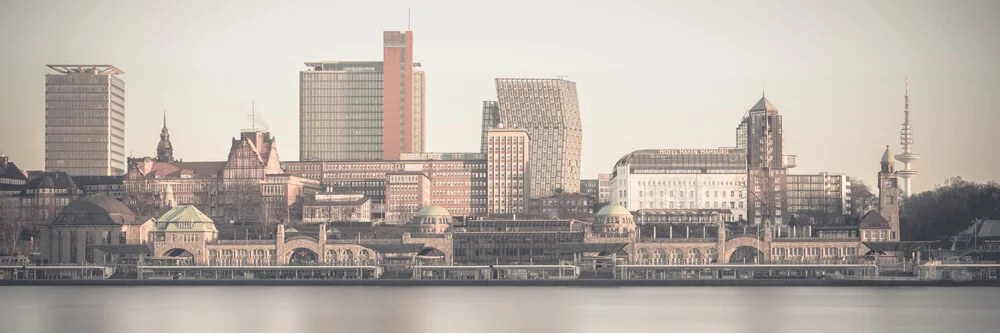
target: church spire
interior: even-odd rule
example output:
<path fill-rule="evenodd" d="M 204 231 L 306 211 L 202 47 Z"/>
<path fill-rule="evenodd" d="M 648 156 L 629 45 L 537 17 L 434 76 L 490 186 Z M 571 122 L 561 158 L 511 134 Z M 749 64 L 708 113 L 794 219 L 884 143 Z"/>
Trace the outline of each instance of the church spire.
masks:
<path fill-rule="evenodd" d="M 168 129 L 166 125 L 166 115 L 164 109 L 163 114 L 163 125 L 160 136 L 160 140 L 157 146 L 157 161 L 162 162 L 173 162 L 172 147 L 169 137 L 169 133 Z"/>

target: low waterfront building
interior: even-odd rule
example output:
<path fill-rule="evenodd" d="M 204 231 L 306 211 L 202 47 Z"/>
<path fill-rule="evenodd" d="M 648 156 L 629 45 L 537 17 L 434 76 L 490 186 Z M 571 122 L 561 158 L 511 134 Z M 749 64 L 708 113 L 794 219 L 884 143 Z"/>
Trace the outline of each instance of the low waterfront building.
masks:
<path fill-rule="evenodd" d="M 566 219 L 576 219 L 586 221 L 592 221 L 596 199 L 585 194 L 579 193 L 563 193 L 557 190 L 557 193 L 551 196 L 539 198 L 535 198 L 528 200 L 527 215 L 532 216 L 552 217 Z"/>
<path fill-rule="evenodd" d="M 371 223 L 371 200 L 363 194 L 342 193 L 316 193 L 312 202 L 303 206 L 303 223 L 311 224 L 316 223 L 349 222 L 356 222 Z"/>

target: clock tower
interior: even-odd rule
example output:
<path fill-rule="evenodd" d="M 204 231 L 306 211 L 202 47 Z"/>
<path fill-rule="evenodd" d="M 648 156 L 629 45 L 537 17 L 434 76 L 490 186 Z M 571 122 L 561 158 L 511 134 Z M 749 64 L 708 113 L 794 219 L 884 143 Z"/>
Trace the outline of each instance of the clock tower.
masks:
<path fill-rule="evenodd" d="M 900 197 L 899 178 L 895 168 L 895 161 L 894 157 L 888 145 L 881 161 L 881 169 L 878 175 L 879 203 L 879 214 L 886 219 L 890 227 L 889 241 L 900 241 L 899 228 Z"/>

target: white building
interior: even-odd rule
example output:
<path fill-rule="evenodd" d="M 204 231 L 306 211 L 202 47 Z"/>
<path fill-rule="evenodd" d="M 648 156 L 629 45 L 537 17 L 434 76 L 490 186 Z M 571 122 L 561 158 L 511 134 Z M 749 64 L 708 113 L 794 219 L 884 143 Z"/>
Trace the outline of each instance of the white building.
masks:
<path fill-rule="evenodd" d="M 746 154 L 744 150 L 732 148 L 719 148 L 717 149 L 652 149 L 635 151 L 624 156 L 617 162 L 613 171 L 610 186 L 610 203 L 621 205 L 632 211 L 643 209 L 729 209 L 732 213 L 731 220 L 741 220 L 746 218 Z"/>
<path fill-rule="evenodd" d="M 524 211 L 527 204 L 530 182 L 529 174 L 530 148 L 531 141 L 526 130 L 522 129 L 505 129 L 503 124 L 499 124 L 498 128 L 490 129 L 487 136 L 488 194 L 488 214 L 495 214 L 519 213 Z"/>
<path fill-rule="evenodd" d="M 116 176 L 125 174 L 125 102 L 124 81 L 116 76 L 125 73 L 112 65 L 46 65 L 58 74 L 46 74 L 45 81 L 45 170 L 52 172 L 62 171 L 72 176 Z"/>

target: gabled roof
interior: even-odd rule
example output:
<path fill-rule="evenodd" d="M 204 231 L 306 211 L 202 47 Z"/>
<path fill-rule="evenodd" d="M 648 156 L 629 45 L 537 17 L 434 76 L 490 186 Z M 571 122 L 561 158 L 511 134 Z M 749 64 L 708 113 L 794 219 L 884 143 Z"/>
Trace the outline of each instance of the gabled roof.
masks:
<path fill-rule="evenodd" d="M 0 181 L 0 191 L 19 191 L 24 189 L 27 182 L 27 175 L 22 171 L 12 162 L 8 162 L 4 165 L 0 164 L 0 178 L 24 182 L 21 184 L 8 184 Z"/>
<path fill-rule="evenodd" d="M 754 111 L 778 111 L 776 107 L 772 104 L 766 99 L 767 98 L 762 96 L 762 98 L 749 110 Z"/>
<path fill-rule="evenodd" d="M 21 170 L 17 167 L 15 163 L 11 162 L 7 162 L 6 165 L 0 165 L 0 178 L 12 179 L 27 180 L 27 175 Z"/>
<path fill-rule="evenodd" d="M 26 188 L 31 189 L 78 189 L 78 187 L 70 176 L 64 172 L 42 172 L 36 177 L 32 179 L 28 182 Z"/>
<path fill-rule="evenodd" d="M 204 214 L 193 205 L 182 205 L 175 207 L 170 210 L 156 219 L 156 222 L 194 222 L 215 223 L 209 217 Z"/>
<path fill-rule="evenodd" d="M 151 160 L 138 162 L 138 169 L 142 175 L 147 176 L 166 178 L 178 178 L 182 175 L 190 175 L 199 178 L 209 178 L 213 176 L 221 176 L 223 168 L 227 162 L 223 161 L 217 162 L 213 161 L 207 162 L 159 162 Z"/>
<path fill-rule="evenodd" d="M 73 181 L 79 186 L 100 185 L 122 185 L 123 183 L 124 176 L 72 176 Z"/>
<path fill-rule="evenodd" d="M 890 229 L 888 221 L 876 211 L 872 210 L 865 214 L 862 218 L 860 224 L 859 229 Z"/>
<path fill-rule="evenodd" d="M 1000 237 L 1000 220 L 986 220 L 982 221 L 982 225 L 979 230 L 977 237 Z"/>
<path fill-rule="evenodd" d="M 155 220 L 153 230 L 161 232 L 204 232 L 202 231 L 219 232 L 213 221 L 194 206 L 190 205 L 182 205 L 173 208 Z M 181 228 L 180 223 L 193 223 L 190 228 Z"/>

